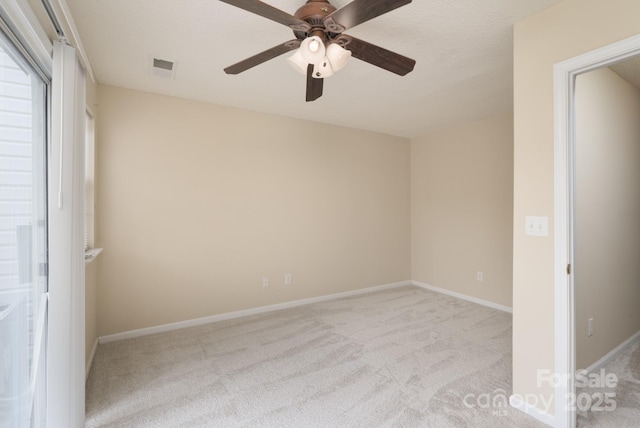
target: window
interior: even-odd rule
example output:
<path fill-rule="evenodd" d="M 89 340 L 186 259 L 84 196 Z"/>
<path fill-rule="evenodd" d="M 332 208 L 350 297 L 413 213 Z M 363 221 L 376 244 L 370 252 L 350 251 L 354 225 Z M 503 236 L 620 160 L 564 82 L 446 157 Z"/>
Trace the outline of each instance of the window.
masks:
<path fill-rule="evenodd" d="M 95 121 L 92 113 L 87 110 L 86 117 L 85 144 L 85 208 L 84 247 L 86 252 L 91 248 L 95 247 L 94 236 L 94 228 L 95 188 L 95 181 L 94 177 L 95 173 Z"/>
<path fill-rule="evenodd" d="M 95 248 L 95 149 L 95 121 L 94 116 L 91 111 L 87 108 L 85 119 L 85 133 L 84 186 L 84 239 L 85 263 L 89 263 L 95 259 L 102 250 L 101 248 Z"/>
<path fill-rule="evenodd" d="M 0 298 L 0 427 L 76 427 L 84 424 L 84 264 L 83 260 L 84 152 L 84 132 L 85 122 L 85 72 L 73 47 L 59 41 L 51 42 L 30 7 L 39 3 L 17 0 L 2 0 L 0 4 L 0 41 L 2 60 L 0 71 Z M 62 15 L 46 9 L 58 34 L 64 34 L 60 24 Z"/>
<path fill-rule="evenodd" d="M 48 82 L 30 65 L 24 52 L 18 49 L 16 41 L 0 28 L 0 427 L 44 427 L 46 396 L 45 351 L 48 279 L 47 262 L 46 125 Z"/>

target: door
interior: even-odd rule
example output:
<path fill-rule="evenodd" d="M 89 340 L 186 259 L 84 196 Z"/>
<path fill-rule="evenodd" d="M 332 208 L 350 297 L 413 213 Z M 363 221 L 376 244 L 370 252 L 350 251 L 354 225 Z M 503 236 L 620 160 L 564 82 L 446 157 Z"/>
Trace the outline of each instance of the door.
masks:
<path fill-rule="evenodd" d="M 46 405 L 46 334 L 48 281 L 47 276 L 47 230 L 46 157 L 47 103 L 48 84 L 32 67 L 6 34 L 0 30 L 0 427 L 40 427 L 45 425 Z"/>

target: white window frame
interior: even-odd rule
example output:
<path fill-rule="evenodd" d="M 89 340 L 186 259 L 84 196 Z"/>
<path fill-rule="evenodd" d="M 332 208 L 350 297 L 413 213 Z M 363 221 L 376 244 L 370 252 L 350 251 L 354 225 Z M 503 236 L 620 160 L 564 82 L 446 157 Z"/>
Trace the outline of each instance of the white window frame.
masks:
<path fill-rule="evenodd" d="M 0 25 L 12 41 L 14 45 L 21 53 L 24 59 L 28 61 L 33 68 L 47 84 L 47 100 L 51 100 L 51 83 L 53 62 L 52 57 L 53 46 L 37 19 L 35 15 L 26 2 L 19 2 L 15 0 L 4 0 L 0 5 Z M 45 388 L 49 391 L 56 386 L 50 384 L 47 375 L 47 371 L 52 369 L 48 366 L 48 357 L 49 349 L 46 349 L 44 358 L 40 360 L 43 355 L 40 351 L 43 341 L 50 345 L 49 336 L 42 331 L 48 327 L 48 316 L 40 317 L 39 324 L 36 328 L 36 341 L 34 345 L 34 353 L 38 366 L 34 365 L 30 377 L 35 379 L 31 388 Z M 49 401 L 44 397 L 45 402 L 32 403 L 31 407 L 34 411 L 32 425 L 39 428 L 47 424 L 46 415 Z M 48 293 L 44 293 L 43 299 L 40 304 L 40 313 L 47 313 Z M 47 123 L 50 119 L 51 104 L 46 106 Z M 47 153 L 50 145 L 50 133 L 47 132 Z M 43 377 L 37 379 L 33 378 L 36 374 Z M 39 365 L 45 363 L 45 368 Z M 49 395 L 45 391 L 45 396 Z"/>
<path fill-rule="evenodd" d="M 85 149 L 85 204 L 84 208 L 85 212 L 84 239 L 85 259 L 85 263 L 91 263 L 100 253 L 103 248 L 96 248 L 95 235 L 95 206 L 96 202 L 95 198 L 96 194 L 95 189 L 95 152 L 96 130 L 95 116 L 90 108 L 87 105 L 86 112 Z"/>

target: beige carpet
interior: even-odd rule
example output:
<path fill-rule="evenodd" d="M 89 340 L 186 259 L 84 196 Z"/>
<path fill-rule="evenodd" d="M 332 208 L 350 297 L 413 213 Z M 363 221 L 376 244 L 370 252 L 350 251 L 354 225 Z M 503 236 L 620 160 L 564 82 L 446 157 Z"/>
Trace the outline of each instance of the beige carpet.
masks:
<path fill-rule="evenodd" d="M 87 427 L 502 427 L 537 427 L 545 426 L 507 405 L 511 389 L 511 315 L 475 304 L 411 286 L 399 288 L 171 332 L 105 344 L 99 347 L 87 385 Z"/>
<path fill-rule="evenodd" d="M 578 408 L 577 417 L 577 427 L 603 427 L 607 428 L 634 427 L 640 427 L 640 340 L 629 347 L 616 358 L 603 368 L 605 376 L 609 374 L 615 374 L 617 381 L 613 387 L 603 386 L 591 387 L 587 386 L 577 389 L 576 407 Z M 604 394 L 609 394 L 609 404 L 604 398 Z M 595 373 L 599 375 L 603 372 L 596 369 Z M 589 407 L 591 411 L 579 410 Z M 616 408 L 612 412 L 607 409 Z M 581 395 L 588 395 L 582 399 Z"/>

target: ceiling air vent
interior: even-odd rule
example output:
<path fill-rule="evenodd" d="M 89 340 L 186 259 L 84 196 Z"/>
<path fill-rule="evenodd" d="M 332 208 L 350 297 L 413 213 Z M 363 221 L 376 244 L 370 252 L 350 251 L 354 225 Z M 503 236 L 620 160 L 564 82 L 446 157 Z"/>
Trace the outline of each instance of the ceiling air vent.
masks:
<path fill-rule="evenodd" d="M 150 71 L 152 75 L 163 78 L 175 79 L 176 62 L 172 61 L 155 57 L 151 57 Z"/>

